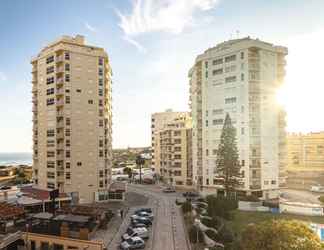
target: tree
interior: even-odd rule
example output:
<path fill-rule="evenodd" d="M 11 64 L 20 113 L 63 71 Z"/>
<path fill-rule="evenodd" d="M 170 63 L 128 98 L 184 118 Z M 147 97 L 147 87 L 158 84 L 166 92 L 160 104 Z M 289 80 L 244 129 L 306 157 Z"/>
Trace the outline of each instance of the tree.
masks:
<path fill-rule="evenodd" d="M 230 191 L 234 191 L 240 183 L 238 178 L 240 177 L 240 167 L 237 147 L 236 142 L 236 130 L 232 124 L 231 119 L 227 112 L 221 136 L 220 143 L 217 152 L 217 162 L 216 160 L 217 171 L 222 175 L 224 179 L 224 183 L 225 195 L 228 195 Z"/>
<path fill-rule="evenodd" d="M 291 220 L 267 220 L 269 221 L 262 222 L 258 224 L 253 224 L 248 226 L 242 233 L 241 244 L 242 250 L 279 250 L 277 249 L 284 250 L 321 250 L 321 243 L 319 239 L 308 226 L 303 223 L 297 221 Z"/>
<path fill-rule="evenodd" d="M 128 175 L 130 179 L 132 176 L 132 169 L 128 167 L 126 167 L 123 169 L 123 173 Z"/>

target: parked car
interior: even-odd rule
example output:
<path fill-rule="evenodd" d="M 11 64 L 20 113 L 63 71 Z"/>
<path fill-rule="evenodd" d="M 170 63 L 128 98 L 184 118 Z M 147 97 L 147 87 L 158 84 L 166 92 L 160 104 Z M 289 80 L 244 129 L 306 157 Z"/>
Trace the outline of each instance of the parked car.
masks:
<path fill-rule="evenodd" d="M 189 191 L 190 192 L 187 192 L 183 193 L 183 196 L 187 198 L 195 198 L 199 196 L 199 194 L 198 193 Z"/>
<path fill-rule="evenodd" d="M 148 226 L 142 223 L 134 223 L 136 224 L 132 224 L 132 225 L 128 227 L 131 228 L 144 228 L 142 227 L 146 228 L 148 227 Z"/>
<path fill-rule="evenodd" d="M 120 249 L 124 250 L 135 249 L 143 249 L 145 248 L 145 244 L 144 240 L 139 237 L 132 237 L 128 239 L 127 240 L 122 242 L 120 246 Z"/>
<path fill-rule="evenodd" d="M 143 239 L 148 239 L 149 237 L 148 230 L 145 228 L 128 228 L 125 233 L 125 234 L 122 235 L 122 240 L 126 240 L 133 237 L 137 236 Z"/>
<path fill-rule="evenodd" d="M 173 187 L 167 187 L 162 190 L 164 193 L 172 193 L 176 192 L 175 188 Z"/>
<path fill-rule="evenodd" d="M 131 218 L 136 219 L 140 217 L 149 218 L 147 219 L 153 220 L 154 217 L 152 213 L 142 212 L 138 212 L 140 213 L 137 213 L 131 216 Z"/>
<path fill-rule="evenodd" d="M 135 210 L 134 214 L 136 214 L 140 212 L 143 212 L 152 213 L 152 208 L 142 208 Z"/>
<path fill-rule="evenodd" d="M 138 223 L 145 224 L 146 226 L 150 226 L 152 225 L 152 221 L 149 219 L 144 217 L 140 217 L 136 219 L 131 219 L 131 225 L 140 224 Z"/>

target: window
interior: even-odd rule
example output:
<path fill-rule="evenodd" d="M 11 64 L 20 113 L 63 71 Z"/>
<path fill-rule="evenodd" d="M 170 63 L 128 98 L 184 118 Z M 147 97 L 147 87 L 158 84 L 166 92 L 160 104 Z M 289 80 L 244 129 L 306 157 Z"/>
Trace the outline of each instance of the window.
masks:
<path fill-rule="evenodd" d="M 52 189 L 56 188 L 55 187 L 55 184 L 53 183 L 48 182 L 47 184 L 47 188 Z"/>
<path fill-rule="evenodd" d="M 53 161 L 47 161 L 47 168 L 55 168 L 55 162 Z"/>
<path fill-rule="evenodd" d="M 65 136 L 70 136 L 70 129 L 66 129 L 65 132 Z"/>
<path fill-rule="evenodd" d="M 276 180 L 272 180 L 271 183 L 273 185 L 277 184 L 276 183 Z"/>
<path fill-rule="evenodd" d="M 177 152 L 181 151 L 181 147 L 174 147 L 174 151 Z"/>
<path fill-rule="evenodd" d="M 71 164 L 70 162 L 66 162 L 66 168 L 69 169 Z"/>
<path fill-rule="evenodd" d="M 222 74 L 223 72 L 223 68 L 221 68 L 219 69 L 213 70 L 212 73 L 214 75 Z"/>
<path fill-rule="evenodd" d="M 93 100 L 88 100 L 88 104 L 93 104 Z"/>
<path fill-rule="evenodd" d="M 241 52 L 240 55 L 241 55 L 241 59 L 244 59 L 244 52 Z"/>
<path fill-rule="evenodd" d="M 218 65 L 223 63 L 223 58 L 218 59 L 214 60 L 213 61 L 213 65 Z"/>
<path fill-rule="evenodd" d="M 65 91 L 66 93 L 70 93 L 70 89 L 66 89 Z"/>
<path fill-rule="evenodd" d="M 205 123 L 206 127 L 208 127 L 208 120 L 206 120 Z"/>
<path fill-rule="evenodd" d="M 47 140 L 47 147 L 54 147 L 55 145 L 55 140 Z"/>
<path fill-rule="evenodd" d="M 102 177 L 100 178 L 104 177 L 103 170 L 99 170 L 99 177 Z"/>
<path fill-rule="evenodd" d="M 213 125 L 219 125 L 223 124 L 223 119 L 217 119 L 213 120 Z"/>
<path fill-rule="evenodd" d="M 103 105 L 103 100 L 101 99 L 99 99 L 99 106 L 102 107 Z"/>
<path fill-rule="evenodd" d="M 66 104 L 70 104 L 70 96 L 66 96 L 65 98 L 65 102 Z"/>
<path fill-rule="evenodd" d="M 81 93 L 83 91 L 81 89 L 77 89 L 76 91 L 77 93 Z"/>
<path fill-rule="evenodd" d="M 212 112 L 213 115 L 223 114 L 223 109 L 214 109 Z"/>
<path fill-rule="evenodd" d="M 70 118 L 66 118 L 66 124 L 68 127 L 71 123 Z"/>
<path fill-rule="evenodd" d="M 54 88 L 51 88 L 46 90 L 46 94 L 49 95 L 54 94 Z"/>
<path fill-rule="evenodd" d="M 49 74 L 54 72 L 54 66 L 49 66 L 51 67 L 47 67 L 46 70 L 46 74 Z"/>
<path fill-rule="evenodd" d="M 69 52 L 65 52 L 65 60 L 70 60 L 70 53 Z"/>
<path fill-rule="evenodd" d="M 229 104 L 237 102 L 236 101 L 236 97 L 232 97 L 230 98 L 226 98 L 225 100 L 225 104 Z"/>
<path fill-rule="evenodd" d="M 70 64 L 65 64 L 65 71 L 70 71 Z"/>
<path fill-rule="evenodd" d="M 225 62 L 229 62 L 237 60 L 236 59 L 236 55 L 233 55 L 225 57 Z"/>
<path fill-rule="evenodd" d="M 55 156 L 55 152 L 53 151 L 47 151 L 47 157 L 54 157 Z"/>
<path fill-rule="evenodd" d="M 102 66 L 104 61 L 103 58 L 99 58 L 98 64 L 101 66 Z"/>
<path fill-rule="evenodd" d="M 100 78 L 98 84 L 99 82 L 99 86 L 103 86 L 103 80 L 104 79 Z"/>
<path fill-rule="evenodd" d="M 210 155 L 209 154 L 209 150 L 207 148 L 206 150 L 206 156 Z"/>
<path fill-rule="evenodd" d="M 98 72 L 99 76 L 103 76 L 103 69 L 101 68 L 100 67 Z"/>
<path fill-rule="evenodd" d="M 77 166 L 82 166 L 82 162 L 77 162 Z"/>
<path fill-rule="evenodd" d="M 103 89 L 99 89 L 99 96 L 103 96 Z"/>
<path fill-rule="evenodd" d="M 70 158 L 70 154 L 71 156 L 70 151 L 66 151 L 66 157 L 69 158 Z"/>
<path fill-rule="evenodd" d="M 174 131 L 174 136 L 180 136 L 181 135 L 181 131 Z"/>
<path fill-rule="evenodd" d="M 66 140 L 66 147 L 70 147 L 70 140 Z"/>
<path fill-rule="evenodd" d="M 103 185 L 103 182 L 102 179 L 99 183 L 99 187 L 101 188 L 105 185 Z"/>
<path fill-rule="evenodd" d="M 54 137 L 55 135 L 55 130 L 53 129 L 49 129 L 51 130 L 47 130 L 47 137 Z"/>
<path fill-rule="evenodd" d="M 209 179 L 207 177 L 206 181 L 206 185 L 209 185 Z"/>
<path fill-rule="evenodd" d="M 244 75 L 245 74 L 241 73 L 241 81 L 244 81 Z"/>
<path fill-rule="evenodd" d="M 242 129 L 241 127 L 241 135 L 244 135 L 244 131 L 245 132 L 243 127 Z"/>
<path fill-rule="evenodd" d="M 46 100 L 46 104 L 47 106 L 52 105 L 55 103 L 54 98 L 50 98 Z"/>
<path fill-rule="evenodd" d="M 226 67 L 225 66 L 225 71 L 226 73 L 235 71 L 236 69 L 236 65 L 231 65 Z"/>
<path fill-rule="evenodd" d="M 176 139 L 175 138 L 174 143 L 179 144 L 181 143 L 181 139 Z"/>
<path fill-rule="evenodd" d="M 70 172 L 66 172 L 66 180 L 70 180 L 71 178 L 71 173 Z"/>
<path fill-rule="evenodd" d="M 99 147 L 103 147 L 103 140 L 101 138 L 99 141 Z"/>
<path fill-rule="evenodd" d="M 229 83 L 237 81 L 236 80 L 236 76 L 229 76 L 231 77 L 226 77 L 225 79 L 225 83 Z"/>
<path fill-rule="evenodd" d="M 175 170 L 174 172 L 174 176 L 181 176 L 181 171 L 179 170 Z"/>
<path fill-rule="evenodd" d="M 174 159 L 181 159 L 181 155 L 177 154 L 178 155 L 174 155 Z"/>
<path fill-rule="evenodd" d="M 55 178 L 55 173 L 53 172 L 47 172 L 47 178 L 48 178 L 52 179 Z"/>
<path fill-rule="evenodd" d="M 50 77 L 46 79 L 46 83 L 49 84 L 55 83 L 54 82 L 54 77 Z"/>
<path fill-rule="evenodd" d="M 46 59 L 46 64 L 52 63 L 54 60 L 54 56 L 51 56 Z"/>
<path fill-rule="evenodd" d="M 70 75 L 68 74 L 65 75 L 65 80 L 66 82 L 70 82 Z"/>
<path fill-rule="evenodd" d="M 103 120 L 99 120 L 99 127 L 103 127 Z"/>
<path fill-rule="evenodd" d="M 102 117 L 103 115 L 103 110 L 101 108 L 99 111 L 99 116 Z"/>
<path fill-rule="evenodd" d="M 208 61 L 205 61 L 205 68 L 208 68 Z"/>
<path fill-rule="evenodd" d="M 241 166 L 245 166 L 245 160 L 242 160 L 241 162 Z"/>
<path fill-rule="evenodd" d="M 103 150 L 99 150 L 99 157 L 103 157 Z"/>

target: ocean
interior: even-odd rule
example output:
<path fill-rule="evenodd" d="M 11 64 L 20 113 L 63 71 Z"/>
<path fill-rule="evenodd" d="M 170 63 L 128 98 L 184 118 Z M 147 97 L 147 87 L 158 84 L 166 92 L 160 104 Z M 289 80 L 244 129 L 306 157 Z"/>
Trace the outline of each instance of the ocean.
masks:
<path fill-rule="evenodd" d="M 32 153 L 0 153 L 0 165 L 31 165 L 32 163 Z"/>

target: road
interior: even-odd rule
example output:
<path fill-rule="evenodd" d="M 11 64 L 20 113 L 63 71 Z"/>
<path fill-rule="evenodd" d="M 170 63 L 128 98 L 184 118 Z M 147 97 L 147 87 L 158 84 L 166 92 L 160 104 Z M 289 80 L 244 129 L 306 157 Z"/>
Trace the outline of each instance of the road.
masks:
<path fill-rule="evenodd" d="M 144 185 L 128 185 L 128 191 L 139 193 L 148 197 L 148 203 L 146 206 L 154 208 L 153 209 L 155 217 L 153 225 L 151 229 L 151 237 L 146 243 L 146 249 L 153 250 L 188 250 L 187 238 L 186 235 L 180 210 L 180 208 L 175 205 L 175 200 L 180 197 L 181 194 L 164 194 L 158 186 Z M 119 231 L 109 245 L 107 249 L 117 249 L 120 242 L 120 238 L 129 224 L 130 219 L 129 219 L 136 207 L 132 207 L 129 211 L 120 227 Z"/>
<path fill-rule="evenodd" d="M 294 202 L 311 203 L 320 204 L 318 198 L 321 194 L 308 191 L 300 190 L 289 189 L 285 189 L 283 190 L 282 191 L 281 198 L 282 198 L 288 201 Z"/>

